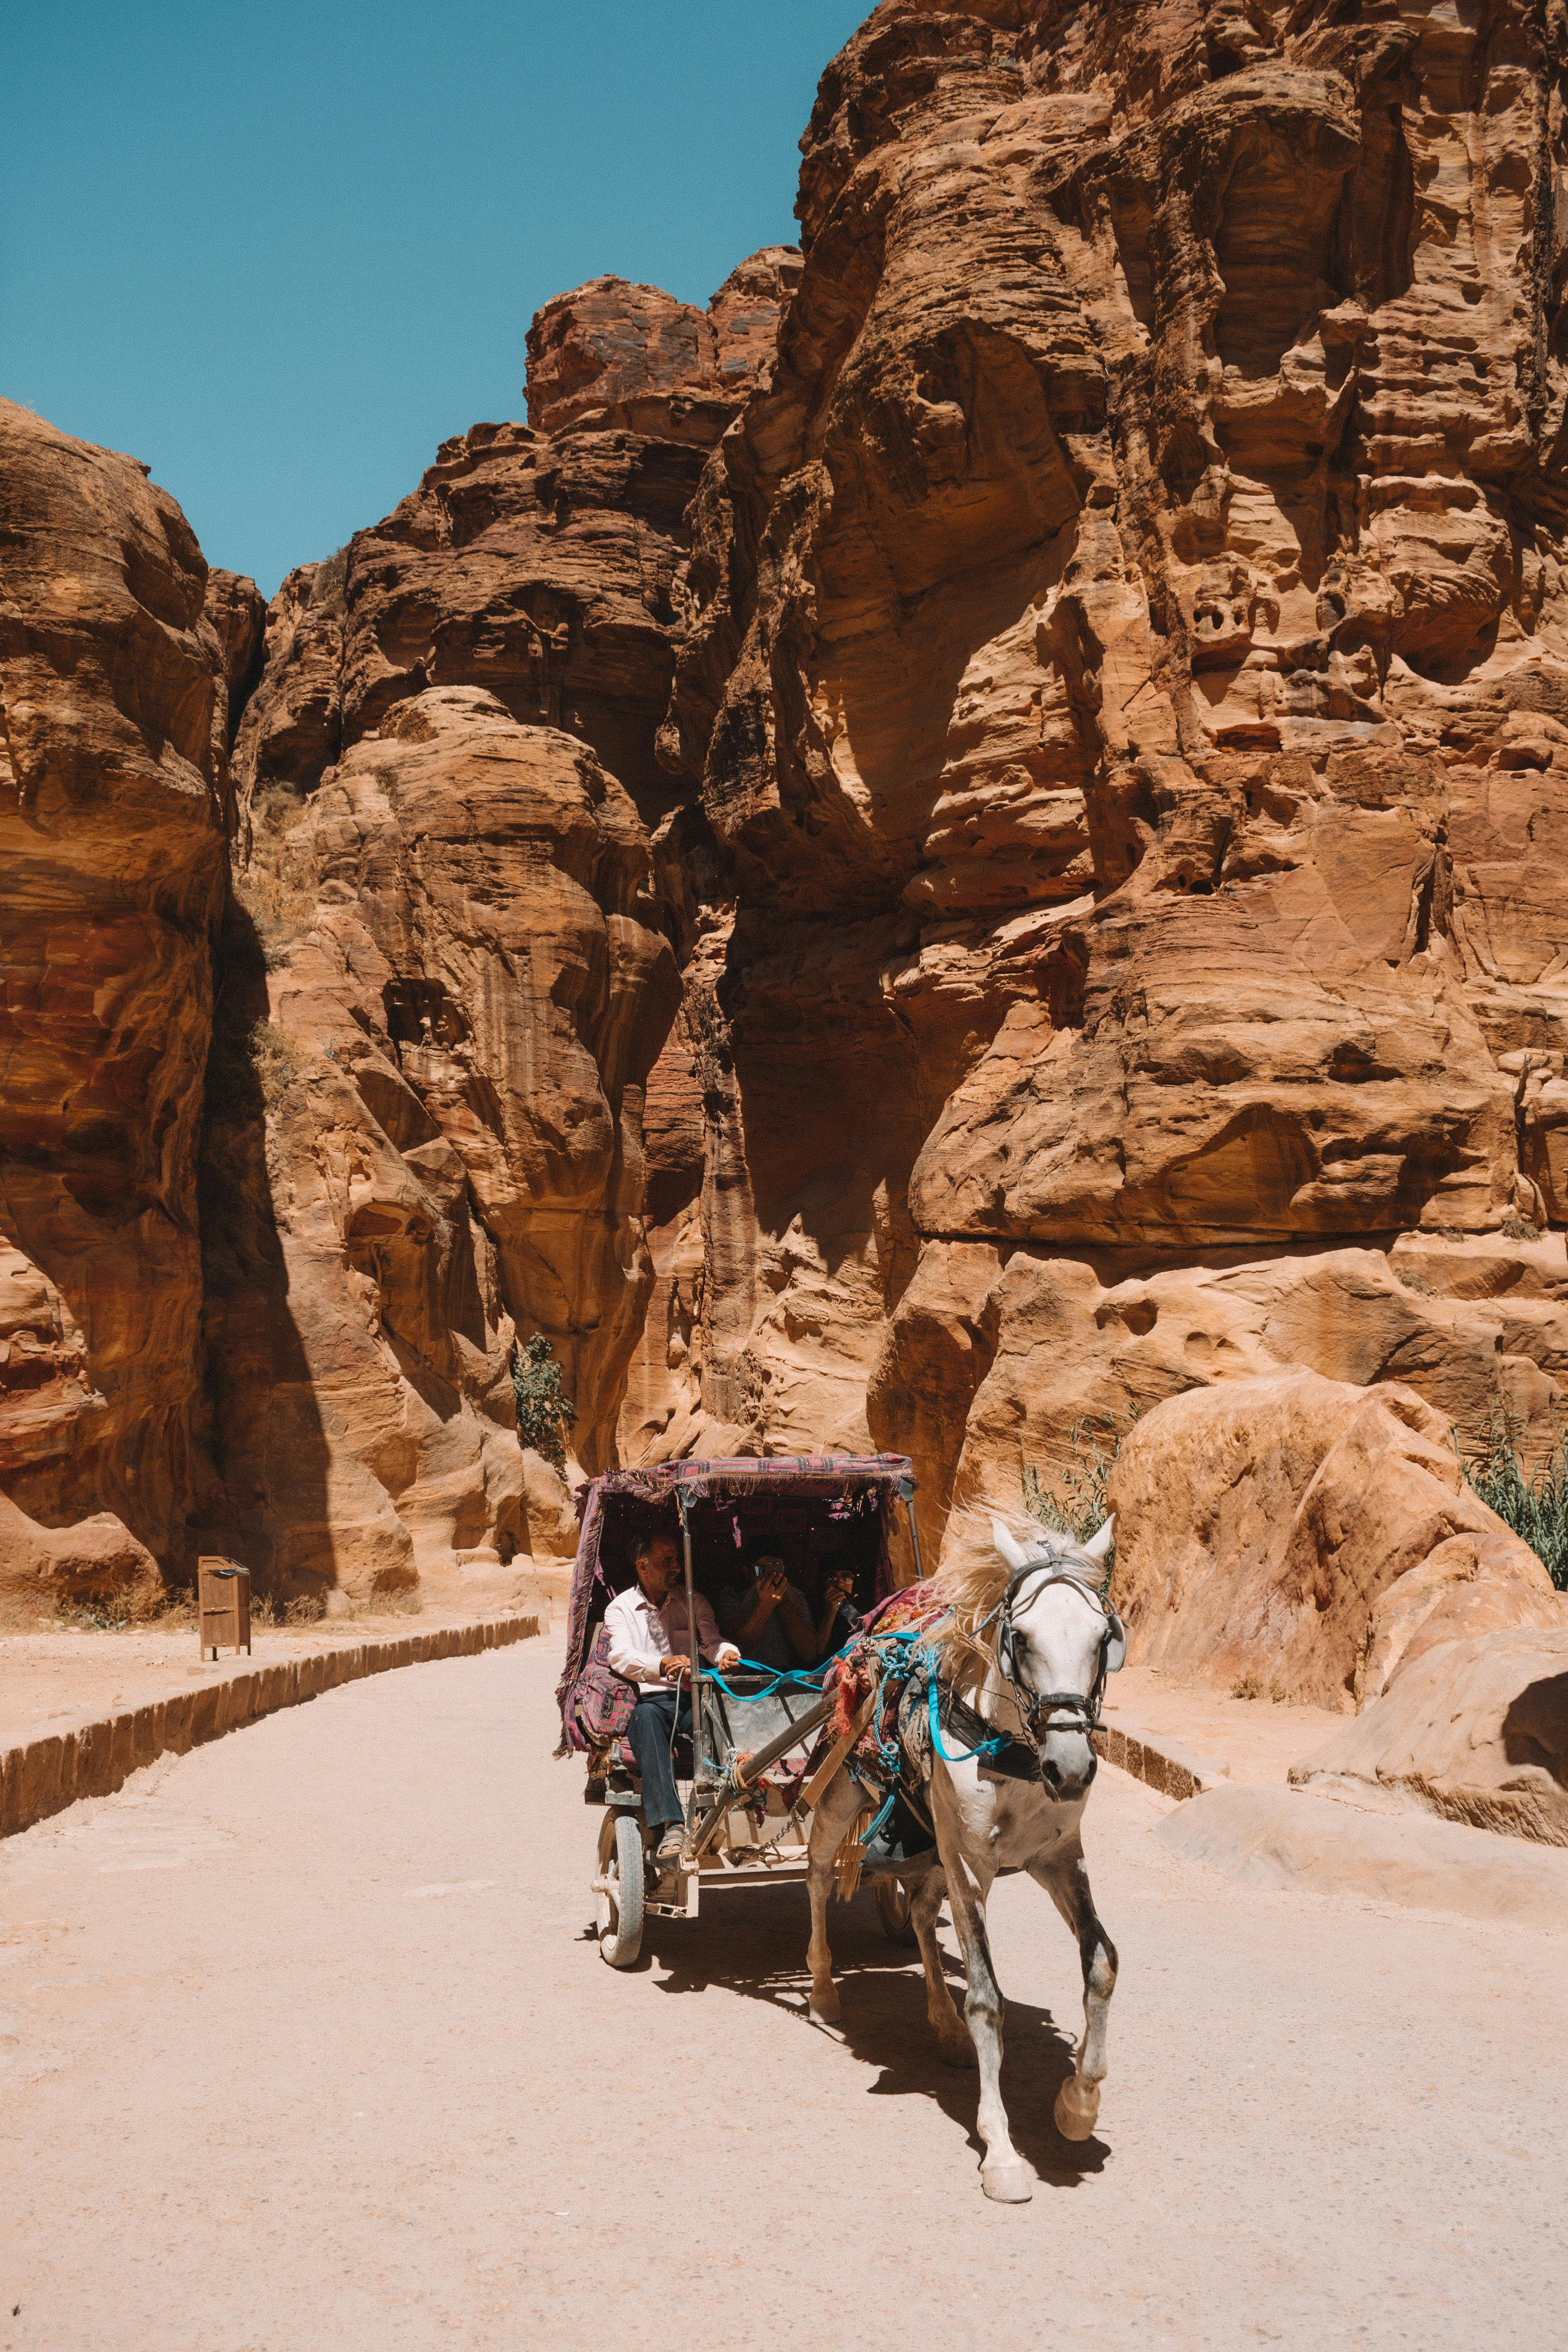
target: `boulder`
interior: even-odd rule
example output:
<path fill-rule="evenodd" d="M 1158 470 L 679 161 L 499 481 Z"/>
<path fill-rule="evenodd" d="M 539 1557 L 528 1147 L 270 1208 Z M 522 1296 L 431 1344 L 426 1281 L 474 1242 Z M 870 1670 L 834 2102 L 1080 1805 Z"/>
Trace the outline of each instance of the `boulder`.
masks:
<path fill-rule="evenodd" d="M 71 1606 L 127 1607 L 136 1610 L 156 1605 L 164 1589 L 158 1561 L 115 1515 L 103 1511 L 63 1526 L 39 1525 L 0 1493 L 0 1607 L 9 1612 L 32 1608 L 51 1614 Z"/>
<path fill-rule="evenodd" d="M 1384 1694 L 1289 1772 L 1291 1782 L 1321 1793 L 1361 1787 L 1397 1792 L 1451 1821 L 1568 1847 L 1568 1599 L 1558 1596 L 1552 1615 L 1502 1630 L 1460 1633 L 1405 1660 Z"/>
<path fill-rule="evenodd" d="M 1295 1370 L 1197 1389 L 1156 1406 L 1124 1439 L 1108 1488 L 1118 1528 L 1113 1592 L 1127 1624 L 1133 1660 L 1213 1687 L 1252 1676 L 1282 1698 L 1352 1711 L 1382 1689 L 1401 1661 L 1477 1623 L 1519 1627 L 1560 1623 L 1563 1606 L 1540 1559 L 1466 1486 L 1442 1419 L 1412 1391 L 1394 1382 L 1368 1391 Z"/>

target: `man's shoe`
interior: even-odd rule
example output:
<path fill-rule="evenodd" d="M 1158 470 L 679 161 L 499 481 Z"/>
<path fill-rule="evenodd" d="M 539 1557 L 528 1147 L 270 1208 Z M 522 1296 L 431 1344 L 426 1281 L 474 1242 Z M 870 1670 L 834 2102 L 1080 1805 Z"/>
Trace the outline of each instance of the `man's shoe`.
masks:
<path fill-rule="evenodd" d="M 683 1832 L 678 1824 L 666 1829 L 662 1833 L 655 1855 L 656 1864 L 661 1867 L 668 1867 L 679 1861 L 683 1843 Z"/>

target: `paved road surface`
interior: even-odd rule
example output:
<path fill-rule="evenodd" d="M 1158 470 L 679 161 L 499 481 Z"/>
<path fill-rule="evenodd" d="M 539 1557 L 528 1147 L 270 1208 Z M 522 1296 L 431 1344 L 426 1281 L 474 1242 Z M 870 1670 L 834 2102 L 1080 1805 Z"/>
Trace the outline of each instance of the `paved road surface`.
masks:
<path fill-rule="evenodd" d="M 939 2345 L 954 2352 L 1152 2352 L 1152 2348 L 1568 2346 L 1562 2192 L 1568 2168 L 1567 1940 L 1281 1893 L 1242 1892 L 1152 1842 L 1165 1801 L 1106 1769 L 1089 1811 L 1091 1866 L 1124 1962 L 1100 2137 L 1071 2148 L 1049 2120 L 1078 2009 L 1075 1952 L 1034 1888 L 1010 1880 L 993 1905 L 998 1964 L 1010 2000 L 1006 2078 L 1017 2140 L 1041 2176 L 1032 2205 L 993 2207 L 978 2191 L 973 2081 L 935 2063 L 915 1969 L 883 1942 L 868 1897 L 837 1914 L 847 2039 L 837 2043 L 805 2021 L 803 1891 L 742 1894 L 656 1931 L 651 1965 L 617 1977 L 584 1938 L 591 1832 L 577 1767 L 548 1761 L 554 1642 L 379 1677 L 266 1721 L 0 1846 L 0 2346 L 6 2352 L 398 2352 L 404 2347 L 797 2348 Z"/>

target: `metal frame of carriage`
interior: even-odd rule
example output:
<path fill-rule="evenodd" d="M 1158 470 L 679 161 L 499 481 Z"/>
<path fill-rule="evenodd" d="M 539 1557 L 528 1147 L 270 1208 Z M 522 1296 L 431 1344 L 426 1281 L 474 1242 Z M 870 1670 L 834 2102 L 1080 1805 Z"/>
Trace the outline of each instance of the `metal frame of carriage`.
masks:
<path fill-rule="evenodd" d="M 613 1759 L 605 1777 L 593 1890 L 600 1950 L 612 1966 L 629 1968 L 638 1957 L 647 1916 L 695 1918 L 704 1889 L 803 1882 L 806 1876 L 811 1804 L 826 1765 L 788 1801 L 764 1778 L 773 1765 L 813 1738 L 835 1703 L 796 1677 L 793 1686 L 769 1690 L 770 1678 L 726 1672 L 727 1697 L 711 1671 L 694 1659 L 691 1744 L 693 1764 L 680 1856 L 674 1867 L 657 1876 L 647 1855 L 638 1778 L 626 1763 Z M 754 1520 L 770 1496 L 777 1512 L 824 1501 L 851 1516 L 877 1515 L 876 1599 L 894 1590 L 888 1541 L 896 1504 L 904 1505 L 915 1577 L 921 1575 L 912 1465 L 900 1454 L 694 1460 L 604 1474 L 580 1491 L 581 1532 L 572 1586 L 563 1701 L 584 1662 L 611 1584 L 600 1556 L 607 1522 L 618 1497 L 628 1497 L 646 1517 L 673 1506 L 679 1524 L 689 1624 L 694 1619 L 693 1522 L 704 1506 Z M 908 1897 L 896 1878 L 878 1877 L 872 1886 L 886 1932 L 900 1943 L 910 1938 Z M 770 1730 L 769 1736 L 752 1748 L 742 1733 Z"/>

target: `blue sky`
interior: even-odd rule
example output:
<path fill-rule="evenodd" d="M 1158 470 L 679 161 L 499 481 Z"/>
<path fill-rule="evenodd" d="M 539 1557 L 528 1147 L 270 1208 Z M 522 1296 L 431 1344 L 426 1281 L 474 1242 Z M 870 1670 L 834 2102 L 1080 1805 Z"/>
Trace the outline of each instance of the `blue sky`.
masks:
<path fill-rule="evenodd" d="M 525 334 L 532 311 L 552 293 L 606 270 L 703 302 L 738 259 L 763 244 L 791 240 L 799 141 L 823 67 L 868 13 L 871 0 L 270 0 L 261 8 L 229 0 L 52 0 L 7 14 L 5 123 L 0 144 L 0 389 L 76 436 L 136 454 L 184 507 L 210 562 L 253 574 L 268 593 L 293 563 L 324 555 L 409 490 L 441 440 L 479 420 L 521 416 Z"/>

